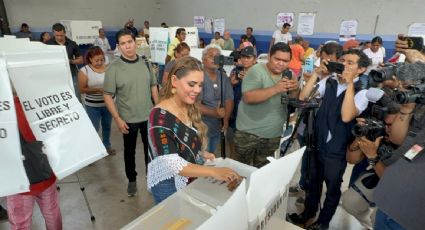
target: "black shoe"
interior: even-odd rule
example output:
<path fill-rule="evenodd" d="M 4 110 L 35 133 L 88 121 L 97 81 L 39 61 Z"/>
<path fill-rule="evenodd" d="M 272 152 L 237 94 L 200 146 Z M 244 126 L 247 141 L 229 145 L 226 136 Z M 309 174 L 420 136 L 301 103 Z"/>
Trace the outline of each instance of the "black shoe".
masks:
<path fill-rule="evenodd" d="M 287 221 L 296 225 L 303 225 L 311 218 L 315 216 L 310 216 L 306 217 L 305 214 L 305 212 L 300 213 L 302 214 L 291 213 L 293 214 L 286 214 L 286 221 Z"/>
<path fill-rule="evenodd" d="M 327 230 L 329 229 L 329 225 L 328 224 L 324 224 L 316 222 L 314 223 L 307 228 L 307 230 Z"/>
<path fill-rule="evenodd" d="M 3 221 L 8 220 L 8 214 L 6 210 L 7 209 L 4 209 L 1 205 L 0 208 L 0 221 Z"/>

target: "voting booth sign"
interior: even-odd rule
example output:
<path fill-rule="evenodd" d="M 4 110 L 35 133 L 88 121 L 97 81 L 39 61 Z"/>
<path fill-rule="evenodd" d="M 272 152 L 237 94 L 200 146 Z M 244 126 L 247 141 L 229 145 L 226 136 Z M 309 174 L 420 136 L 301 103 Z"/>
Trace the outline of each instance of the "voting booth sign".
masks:
<path fill-rule="evenodd" d="M 0 146 L 1 150 L 0 157 L 0 167 L 2 171 L 0 174 L 0 180 L 1 184 L 0 189 L 0 197 L 29 191 L 29 182 L 23 165 L 19 134 L 13 96 L 7 71 L 5 59 L 0 58 Z"/>
<path fill-rule="evenodd" d="M 61 20 L 61 22 L 65 27 L 67 35 L 70 38 L 78 44 L 92 44 L 96 38 L 99 34 L 98 30 L 103 27 L 102 26 L 102 22 L 100 21 L 96 21 L 76 20 Z"/>

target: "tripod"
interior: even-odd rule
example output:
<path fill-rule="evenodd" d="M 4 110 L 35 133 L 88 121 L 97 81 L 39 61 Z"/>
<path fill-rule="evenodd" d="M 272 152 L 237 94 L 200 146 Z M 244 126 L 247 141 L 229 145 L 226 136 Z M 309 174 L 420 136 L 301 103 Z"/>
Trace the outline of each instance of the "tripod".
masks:
<path fill-rule="evenodd" d="M 311 196 L 310 189 L 312 185 L 311 181 L 312 175 L 312 165 L 316 162 L 316 158 L 314 142 L 314 132 L 313 128 L 314 116 L 315 109 L 319 107 L 319 103 L 313 100 L 307 101 L 294 100 L 290 100 L 289 103 L 292 106 L 301 109 L 301 112 L 296 121 L 295 127 L 293 132 L 283 151 L 281 149 L 281 156 L 284 156 L 295 138 L 299 125 L 305 117 L 307 122 L 306 127 L 306 131 L 305 138 L 306 146 L 305 155 L 307 159 L 306 164 L 306 169 L 305 182 L 306 186 L 305 193 L 305 209 L 302 215 L 293 214 L 286 216 L 290 221 L 295 224 L 301 224 L 305 226 L 307 219 L 315 215 L 309 207 L 309 201 Z"/>
<path fill-rule="evenodd" d="M 94 216 L 89 202 L 87 196 L 85 192 L 85 188 L 81 183 L 80 179 L 79 174 L 77 171 L 75 174 L 77 178 L 77 180 L 75 181 L 62 182 L 58 182 L 57 189 L 59 192 L 60 190 L 60 184 L 71 184 L 78 183 L 80 187 L 80 189 L 82 193 L 85 200 L 86 205 L 88 209 L 90 216 L 90 218 L 92 222 L 95 221 L 95 216 Z"/>

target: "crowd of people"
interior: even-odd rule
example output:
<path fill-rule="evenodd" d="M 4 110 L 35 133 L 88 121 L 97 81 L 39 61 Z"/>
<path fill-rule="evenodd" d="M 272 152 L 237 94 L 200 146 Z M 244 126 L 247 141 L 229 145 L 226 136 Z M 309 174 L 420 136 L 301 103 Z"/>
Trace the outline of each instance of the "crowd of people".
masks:
<path fill-rule="evenodd" d="M 216 31 L 210 44 L 199 44 L 203 49 L 201 61 L 189 56 L 190 48 L 185 42 L 186 32 L 184 28 L 178 28 L 168 48 L 164 73 L 159 75 L 154 73 L 152 64 L 146 57 L 137 55 L 136 36 L 143 36 L 149 42 L 149 22 L 145 20 L 143 29 L 137 30 L 134 26 L 134 20 L 130 19 L 116 35 L 117 46 L 122 56 L 109 64 L 105 54 L 111 47 L 103 29 L 99 29 L 99 36 L 83 57 L 77 44 L 67 37 L 64 26 L 58 22 L 52 26 L 52 39 L 48 32 L 40 35 L 40 41 L 50 45 L 61 45 L 66 47 L 76 94 L 80 98 L 96 130 L 101 130 L 103 143 L 109 154 L 117 154 L 110 141 L 112 119 L 124 139 L 124 161 L 128 196 L 135 196 L 138 190 L 135 154 L 138 132 L 142 140 L 148 190 L 152 192 L 155 202 L 159 203 L 198 177 L 210 177 L 230 183 L 242 180 L 241 176 L 231 168 L 203 167 L 204 161 L 215 159 L 220 141 L 225 137 L 230 151 L 229 156 L 243 163 L 260 168 L 268 163 L 267 158 L 281 149 L 280 140 L 291 112 L 301 112 L 282 101 L 283 97 L 302 101 L 313 98 L 321 103 L 315 112 L 312 152 L 303 156 L 300 181 L 297 186 L 289 188 L 291 193 L 306 191 L 303 213 L 289 215 L 288 220 L 297 224 L 302 224 L 309 229 L 327 229 L 342 196 L 343 207 L 367 228 L 386 229 L 406 229 L 376 204 L 370 190 L 376 187 L 385 171 L 397 162 L 402 154 L 414 145 L 423 146 L 423 129 L 425 122 L 422 102 L 410 100 L 406 103 L 398 101 L 381 102 L 381 98 L 403 92 L 423 82 L 422 76 L 406 77 L 402 74 L 386 77 L 382 83 L 370 78 L 370 73 L 382 69 L 386 54 L 381 36 L 375 37 L 369 43 L 352 40 L 342 45 L 335 41 L 327 41 L 315 51 L 309 45 L 308 41 L 299 36 L 292 38 L 289 24 L 285 23 L 281 29 L 274 32 L 270 42 L 266 63 L 257 62 L 256 40 L 251 27 L 246 28 L 246 34 L 242 35 L 238 47 L 231 37 L 230 31 L 225 31 L 223 37 Z M 45 173 L 34 184 L 43 183 L 42 189 L 8 197 L 9 220 L 13 229 L 24 227 L 31 223 L 32 208 L 36 199 L 40 205 L 48 229 L 61 229 L 61 217 L 54 185 L 56 178 L 48 166 Z M 373 138 L 365 134 L 356 134 L 353 129 L 367 125 L 371 114 L 377 104 L 387 109 L 384 117 L 377 121 L 382 122 L 384 132 Z M 404 36 L 400 35 L 396 43 L 397 57 L 405 55 L 408 67 L 425 60 L 425 54 L 409 48 Z M 235 68 L 227 74 L 216 60 L 223 50 L 231 50 Z M 355 164 L 349 189 L 341 194 L 342 178 L 348 163 Z M 36 141 L 28 128 L 20 124 L 21 139 L 23 143 Z M 24 23 L 16 36 L 32 38 L 28 25 Z M 305 131 L 302 127 L 297 130 L 299 145 L 305 145 Z M 322 205 L 320 201 L 324 182 L 326 186 L 325 200 Z M 365 185 L 364 178 L 372 178 L 373 182 Z M 379 94 L 380 98 L 373 100 L 374 94 Z M 332 69 L 338 64 L 342 69 Z M 27 174 L 35 174 L 28 169 Z"/>

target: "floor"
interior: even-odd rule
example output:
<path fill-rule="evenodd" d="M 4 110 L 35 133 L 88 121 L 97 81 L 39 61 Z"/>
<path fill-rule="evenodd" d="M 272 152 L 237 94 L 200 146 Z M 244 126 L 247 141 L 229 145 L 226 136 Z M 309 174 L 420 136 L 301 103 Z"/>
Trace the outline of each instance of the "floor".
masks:
<path fill-rule="evenodd" d="M 138 163 L 137 170 L 139 172 L 138 181 L 138 194 L 134 197 L 127 197 L 126 189 L 127 183 L 124 170 L 122 142 L 122 138 L 114 124 L 112 130 L 112 140 L 113 147 L 117 149 L 117 155 L 113 156 L 109 156 L 79 171 L 78 174 L 82 186 L 84 186 L 86 195 L 92 210 L 95 217 L 95 221 L 91 222 L 89 212 L 79 185 L 77 176 L 75 174 L 70 176 L 59 182 L 60 192 L 60 202 L 63 219 L 63 223 L 64 229 L 80 230 L 93 229 L 119 229 L 134 219 L 142 214 L 153 206 L 153 200 L 152 196 L 146 189 L 145 168 L 143 162 L 140 137 L 139 139 L 136 157 Z M 357 221 L 347 213 L 339 206 L 337 212 L 331 223 L 331 229 L 363 229 Z M 32 229 L 37 230 L 45 229 L 44 225 L 44 221 L 37 206 L 34 209 Z M 289 201 L 288 211 L 299 211 L 299 207 L 294 204 L 296 198 L 292 197 Z M 348 167 L 344 179 L 343 191 L 347 188 L 348 179 L 352 167 Z M 9 226 L 8 222 L 0 222 L 0 229 L 8 230 Z"/>

